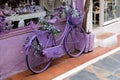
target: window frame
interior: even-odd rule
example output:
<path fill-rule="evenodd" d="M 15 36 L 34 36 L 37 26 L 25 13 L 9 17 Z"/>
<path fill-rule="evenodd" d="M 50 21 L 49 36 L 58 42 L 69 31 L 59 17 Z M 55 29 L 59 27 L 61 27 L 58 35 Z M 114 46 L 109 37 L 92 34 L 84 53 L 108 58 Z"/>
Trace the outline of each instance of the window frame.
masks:
<path fill-rule="evenodd" d="M 100 0 L 100 17 L 99 15 L 100 24 L 98 25 L 103 26 L 105 26 L 119 21 L 120 19 L 120 17 L 118 17 L 114 19 L 107 21 L 104 20 L 104 14 L 105 16 L 104 11 L 104 6 L 105 0 Z"/>

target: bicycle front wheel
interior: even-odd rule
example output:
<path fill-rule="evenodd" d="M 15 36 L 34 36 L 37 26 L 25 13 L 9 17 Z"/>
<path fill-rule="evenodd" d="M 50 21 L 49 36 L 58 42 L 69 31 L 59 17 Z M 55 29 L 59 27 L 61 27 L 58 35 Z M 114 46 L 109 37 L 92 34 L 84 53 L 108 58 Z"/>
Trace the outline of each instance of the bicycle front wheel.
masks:
<path fill-rule="evenodd" d="M 44 71 L 48 68 L 51 63 L 52 58 L 51 60 L 49 57 L 49 59 L 44 55 L 43 54 L 43 50 L 42 52 L 43 48 L 41 44 L 40 44 L 37 38 L 37 36 L 35 37 L 34 38 L 31 43 L 31 44 L 27 49 L 27 53 L 26 58 L 27 66 L 31 72 L 32 71 L 34 73 L 40 73 Z"/>
<path fill-rule="evenodd" d="M 86 44 L 86 37 L 85 32 L 82 28 L 78 27 L 72 27 L 74 28 L 70 28 L 67 35 L 66 36 L 64 40 L 64 47 L 67 54 L 71 57 L 77 57 L 82 54 L 85 48 Z"/>

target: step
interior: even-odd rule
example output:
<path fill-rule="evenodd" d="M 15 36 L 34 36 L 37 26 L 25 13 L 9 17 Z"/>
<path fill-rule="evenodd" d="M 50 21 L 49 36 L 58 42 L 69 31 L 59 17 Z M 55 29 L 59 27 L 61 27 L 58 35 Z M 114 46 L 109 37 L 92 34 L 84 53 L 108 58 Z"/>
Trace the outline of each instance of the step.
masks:
<path fill-rule="evenodd" d="M 107 47 L 115 45 L 118 41 L 117 40 L 117 34 L 109 32 L 106 32 L 102 34 L 98 36 L 97 35 L 98 46 L 103 47 Z"/>

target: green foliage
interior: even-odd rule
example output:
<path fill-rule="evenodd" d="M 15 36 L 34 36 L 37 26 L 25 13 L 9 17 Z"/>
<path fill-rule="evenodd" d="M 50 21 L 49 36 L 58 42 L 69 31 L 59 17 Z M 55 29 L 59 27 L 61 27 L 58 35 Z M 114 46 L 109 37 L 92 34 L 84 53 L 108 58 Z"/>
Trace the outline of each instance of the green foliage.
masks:
<path fill-rule="evenodd" d="M 49 31 L 55 36 L 61 31 L 57 29 L 56 30 L 55 26 L 44 21 L 40 23 L 42 24 L 42 30 L 48 30 Z"/>

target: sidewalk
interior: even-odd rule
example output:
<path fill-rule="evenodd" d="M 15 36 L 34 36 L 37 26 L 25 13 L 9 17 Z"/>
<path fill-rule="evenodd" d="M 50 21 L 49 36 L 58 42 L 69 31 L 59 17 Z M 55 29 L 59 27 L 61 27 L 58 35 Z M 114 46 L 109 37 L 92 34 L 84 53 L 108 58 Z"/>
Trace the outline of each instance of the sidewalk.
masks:
<path fill-rule="evenodd" d="M 119 40 L 118 44 L 114 45 L 115 46 L 106 47 L 102 48 L 104 47 L 98 47 L 94 49 L 94 51 L 87 54 L 84 54 L 76 58 L 69 58 L 68 56 L 64 56 L 58 59 L 55 59 L 52 64 L 45 72 L 38 74 L 34 74 L 29 71 L 30 70 L 17 74 L 12 76 L 4 80 L 51 80 L 56 77 L 62 74 L 63 74 L 68 71 L 85 63 L 93 59 L 106 53 L 120 46 L 120 34 L 118 37 L 118 42 Z M 84 73 L 88 71 L 84 70 L 83 70 Z M 67 78 L 65 79 L 63 80 L 67 80 Z M 86 80 L 90 80 L 92 79 L 88 79 Z M 68 77 L 68 79 L 69 80 L 69 78 L 71 77 Z M 72 79 L 70 79 L 70 80 L 74 80 Z M 78 78 L 77 80 L 79 80 Z M 104 80 L 103 78 L 102 80 Z"/>
<path fill-rule="evenodd" d="M 82 65 L 77 67 L 78 68 L 75 68 L 71 70 L 66 73 L 61 75 L 54 79 L 52 80 L 120 80 L 120 47 L 117 48 L 111 51 L 106 53 L 106 54 L 100 56 L 90 61 L 89 61 Z"/>

